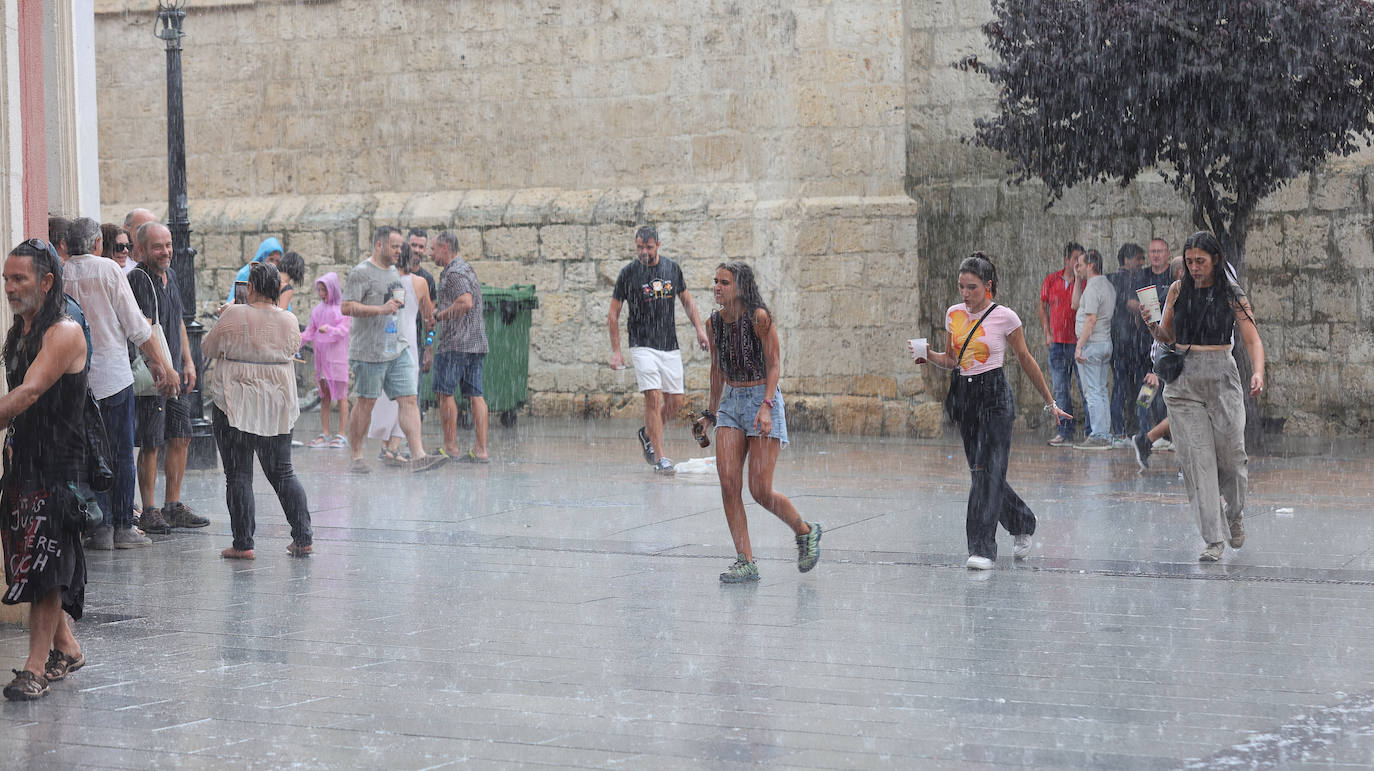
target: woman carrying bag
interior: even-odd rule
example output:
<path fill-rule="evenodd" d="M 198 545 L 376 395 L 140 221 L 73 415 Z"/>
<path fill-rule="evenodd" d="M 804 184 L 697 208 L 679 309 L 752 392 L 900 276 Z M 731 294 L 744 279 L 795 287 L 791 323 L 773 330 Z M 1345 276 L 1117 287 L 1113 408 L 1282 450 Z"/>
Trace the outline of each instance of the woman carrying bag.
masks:
<path fill-rule="evenodd" d="M 924 357 L 913 356 L 918 364 L 928 361 L 953 371 L 945 409 L 959 429 L 972 478 L 967 507 L 966 528 L 969 555 L 965 567 L 976 570 L 992 570 L 997 556 L 996 529 L 999 521 L 1015 538 L 1014 556 L 1021 559 L 1029 553 L 1036 522 L 1034 514 L 1006 481 L 1015 409 L 1013 394 L 1002 369 L 1006 349 L 1011 348 L 1038 393 L 1046 400 L 1046 411 L 1057 419 L 1073 419 L 1057 405 L 1040 368 L 1027 349 L 1021 322 L 1015 311 L 992 302 L 997 290 L 997 269 L 983 253 L 977 251 L 958 266 L 958 287 L 962 302 L 947 309 L 946 322 L 950 347 L 958 353 L 927 351 Z"/>

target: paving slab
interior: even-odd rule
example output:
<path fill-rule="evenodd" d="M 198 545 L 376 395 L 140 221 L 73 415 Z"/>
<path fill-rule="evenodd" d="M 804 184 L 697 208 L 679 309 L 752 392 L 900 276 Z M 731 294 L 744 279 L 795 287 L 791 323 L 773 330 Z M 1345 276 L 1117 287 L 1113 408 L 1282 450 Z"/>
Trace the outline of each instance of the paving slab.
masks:
<path fill-rule="evenodd" d="M 1128 450 L 1089 453 L 1017 440 L 1009 479 L 1040 517 L 1031 556 L 1012 561 L 1006 533 L 995 572 L 963 569 L 967 469 L 956 441 L 847 438 L 797 432 L 779 460 L 775 486 L 826 529 L 819 567 L 799 575 L 790 531 L 750 500 L 747 507 L 762 582 L 725 587 L 716 578 L 733 558 L 714 475 L 655 476 L 643 462 L 631 422 L 522 418 L 514 429 L 492 428 L 491 465 L 454 464 L 424 475 L 381 467 L 366 477 L 348 476 L 344 451 L 296 449 L 295 463 L 310 500 L 317 553 L 307 560 L 288 557 L 289 530 L 268 484 L 257 480 L 257 561 L 221 561 L 229 535 L 219 471 L 189 471 L 182 498 L 213 521 L 209 528 L 157 537 L 154 548 L 89 554 L 88 614 L 75 626 L 89 663 L 37 703 L 0 705 L 0 749 L 13 767 L 114 768 L 444 768 L 448 767 L 679 768 L 1091 768 L 1368 767 L 1374 764 L 1374 464 L 1367 446 L 1283 447 L 1251 459 L 1246 545 L 1212 566 L 1195 562 L 1200 543 L 1171 454 L 1159 452 L 1143 474 Z M 0 653 L 18 666 L 27 646 L 23 629 L 0 626 Z M 683 427 L 668 439 L 678 461 L 701 455 Z M 313 437 L 318 417 L 307 413 L 297 434 Z"/>

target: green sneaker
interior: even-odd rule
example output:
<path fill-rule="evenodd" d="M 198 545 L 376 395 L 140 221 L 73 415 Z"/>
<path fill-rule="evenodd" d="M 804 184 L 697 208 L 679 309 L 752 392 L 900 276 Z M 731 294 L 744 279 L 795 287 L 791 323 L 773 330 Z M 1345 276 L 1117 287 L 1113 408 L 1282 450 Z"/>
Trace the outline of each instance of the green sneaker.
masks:
<path fill-rule="evenodd" d="M 724 583 L 738 583 L 758 581 L 760 577 L 756 563 L 746 559 L 745 555 L 739 553 L 736 560 L 726 572 L 720 574 L 720 581 Z"/>
<path fill-rule="evenodd" d="M 817 523 L 807 523 L 810 527 L 810 532 L 804 535 L 795 536 L 798 549 L 798 570 L 804 573 L 810 571 L 818 562 L 820 555 L 819 543 L 822 535 L 822 527 Z"/>

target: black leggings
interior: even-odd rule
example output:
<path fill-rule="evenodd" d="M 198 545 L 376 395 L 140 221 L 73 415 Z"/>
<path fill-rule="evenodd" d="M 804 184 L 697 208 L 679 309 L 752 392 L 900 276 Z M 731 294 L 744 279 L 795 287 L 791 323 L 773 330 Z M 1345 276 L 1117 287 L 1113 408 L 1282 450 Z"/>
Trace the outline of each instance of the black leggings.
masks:
<path fill-rule="evenodd" d="M 255 454 L 285 513 L 294 543 L 301 546 L 312 545 L 313 538 L 306 494 L 295 474 L 291 461 L 291 434 L 261 436 L 241 431 L 230 425 L 224 412 L 216 405 L 212 412 L 212 427 L 226 476 L 226 497 L 235 549 L 244 550 L 254 549 L 255 515 L 252 460 Z"/>
<path fill-rule="evenodd" d="M 1029 507 L 1009 485 L 1006 480 L 1015 410 L 1014 400 L 1001 368 L 973 376 L 958 375 L 953 382 L 957 406 L 955 414 L 972 478 L 967 507 L 966 526 L 969 554 L 996 560 L 997 555 L 996 530 L 999 521 L 1012 535 L 1032 535 L 1036 527 L 1036 519 Z"/>

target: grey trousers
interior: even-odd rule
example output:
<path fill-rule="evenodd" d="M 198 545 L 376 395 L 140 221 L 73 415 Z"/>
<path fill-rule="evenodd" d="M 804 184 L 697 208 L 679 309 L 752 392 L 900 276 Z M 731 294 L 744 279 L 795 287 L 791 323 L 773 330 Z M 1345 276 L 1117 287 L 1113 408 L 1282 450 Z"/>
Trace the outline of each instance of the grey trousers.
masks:
<path fill-rule="evenodd" d="M 1244 441 L 1245 415 L 1242 386 L 1238 370 L 1231 353 L 1224 351 L 1192 351 L 1187 356 L 1182 375 L 1164 388 L 1164 399 L 1168 412 L 1172 437 L 1183 472 L 1191 506 L 1196 517 L 1203 540 L 1209 544 L 1225 541 L 1229 536 L 1228 522 L 1242 517 L 1248 483 L 1247 458 Z M 1223 512 L 1222 497 L 1226 500 Z"/>

